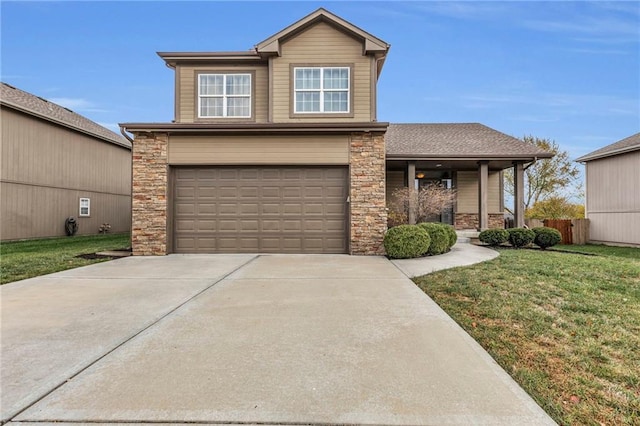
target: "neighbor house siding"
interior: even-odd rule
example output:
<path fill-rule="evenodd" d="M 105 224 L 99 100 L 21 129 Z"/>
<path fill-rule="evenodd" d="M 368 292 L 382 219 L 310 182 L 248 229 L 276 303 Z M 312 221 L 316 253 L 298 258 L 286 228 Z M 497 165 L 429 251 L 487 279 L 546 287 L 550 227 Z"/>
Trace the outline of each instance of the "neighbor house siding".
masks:
<path fill-rule="evenodd" d="M 478 213 L 478 171 L 458 171 L 456 180 L 457 202 L 456 213 Z M 502 213 L 501 209 L 500 184 L 500 171 L 490 171 L 488 179 L 488 213 Z"/>
<path fill-rule="evenodd" d="M 331 136 L 204 136 L 200 137 L 188 136 L 174 136 L 169 138 L 168 163 L 174 165 L 270 165 L 349 165 L 349 136 L 345 135 Z"/>
<path fill-rule="evenodd" d="M 79 220 L 79 234 L 96 234 L 100 225 L 105 222 L 111 225 L 111 232 L 125 232 L 130 230 L 131 151 L 113 144 L 22 113 L 3 107 L 1 111 L 2 133 L 1 185 L 2 197 L 0 236 L 1 240 L 59 236 L 64 235 L 64 220 L 71 215 Z M 80 197 L 91 199 L 91 217 L 78 217 Z"/>
<path fill-rule="evenodd" d="M 607 242 L 640 245 L 640 197 L 638 193 L 640 186 L 640 150 L 624 154 L 586 162 L 587 195 L 586 202 L 587 216 L 590 220 L 590 240 L 597 242 Z"/>
<path fill-rule="evenodd" d="M 272 59 L 272 94 L 273 122 L 307 121 L 316 122 L 325 120 L 337 122 L 352 121 L 366 122 L 371 120 L 371 57 L 363 55 L 363 44 L 353 38 L 325 23 L 319 23 L 281 44 L 281 57 Z M 292 82 L 291 75 L 291 64 L 303 66 L 352 66 L 351 87 L 353 104 L 351 106 L 352 117 L 338 117 L 329 113 L 319 119 L 317 113 L 310 118 L 300 117 L 291 117 Z"/>
<path fill-rule="evenodd" d="M 197 100 L 198 93 L 197 82 L 197 74 L 200 73 L 230 72 L 239 73 L 245 72 L 253 74 L 252 81 L 252 92 L 255 97 L 252 101 L 252 117 L 255 122 L 268 122 L 268 70 L 266 62 L 264 65 L 249 65 L 245 64 L 235 65 L 195 66 L 180 65 L 176 67 L 177 78 L 176 99 L 177 108 L 176 113 L 176 121 L 183 123 L 190 123 L 204 120 L 209 121 L 220 121 L 220 119 L 198 119 Z M 228 121 L 233 119 L 225 119 Z"/>

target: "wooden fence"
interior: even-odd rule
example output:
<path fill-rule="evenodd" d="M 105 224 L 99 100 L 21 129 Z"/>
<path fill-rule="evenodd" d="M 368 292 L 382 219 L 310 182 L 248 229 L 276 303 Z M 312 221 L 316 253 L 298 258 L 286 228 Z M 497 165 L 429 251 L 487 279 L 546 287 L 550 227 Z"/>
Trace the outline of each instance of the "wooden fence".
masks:
<path fill-rule="evenodd" d="M 537 219 L 525 219 L 525 223 L 527 227 L 532 228 L 544 226 L 550 227 L 558 230 L 562 235 L 562 244 L 579 244 L 577 245 L 587 244 L 589 240 L 589 219 L 569 219 L 565 220 L 551 219 L 545 219 L 544 221 Z"/>

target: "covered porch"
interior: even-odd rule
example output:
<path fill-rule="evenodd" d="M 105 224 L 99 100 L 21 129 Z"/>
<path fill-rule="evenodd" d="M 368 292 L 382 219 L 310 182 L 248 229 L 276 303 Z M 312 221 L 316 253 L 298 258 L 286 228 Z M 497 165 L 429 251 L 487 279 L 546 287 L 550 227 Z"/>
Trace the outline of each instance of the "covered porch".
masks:
<path fill-rule="evenodd" d="M 516 226 L 524 226 L 524 171 L 528 164 L 542 158 L 551 158 L 550 154 L 520 140 L 476 123 L 466 124 L 391 124 L 386 135 L 386 173 L 387 204 L 391 204 L 394 191 L 398 188 L 407 188 L 411 191 L 416 191 L 428 184 L 435 183 L 454 190 L 456 194 L 453 206 L 438 217 L 428 219 L 451 224 L 460 230 L 473 229 L 504 228 L 504 170 L 513 169 L 515 194 L 513 202 L 514 221 Z M 408 224 L 416 223 L 415 211 L 409 207 Z"/>

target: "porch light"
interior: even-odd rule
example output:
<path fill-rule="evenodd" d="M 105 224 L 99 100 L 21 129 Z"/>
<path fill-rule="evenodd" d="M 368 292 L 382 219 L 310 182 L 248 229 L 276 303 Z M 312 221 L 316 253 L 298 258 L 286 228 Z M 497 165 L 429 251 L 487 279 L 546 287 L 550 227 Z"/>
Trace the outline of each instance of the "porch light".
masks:
<path fill-rule="evenodd" d="M 425 173 L 423 172 L 417 172 L 416 174 L 416 178 L 419 179 L 421 179 L 425 177 Z"/>

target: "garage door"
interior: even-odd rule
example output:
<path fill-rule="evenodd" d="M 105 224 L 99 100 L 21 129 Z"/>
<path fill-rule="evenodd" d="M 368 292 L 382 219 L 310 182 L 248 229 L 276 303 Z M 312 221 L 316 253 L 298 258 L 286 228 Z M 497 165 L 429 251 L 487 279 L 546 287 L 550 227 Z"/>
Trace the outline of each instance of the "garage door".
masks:
<path fill-rule="evenodd" d="M 296 168 L 256 167 L 202 167 L 198 168 L 175 168 L 174 176 L 174 252 L 182 253 L 347 253 L 347 167 Z"/>

